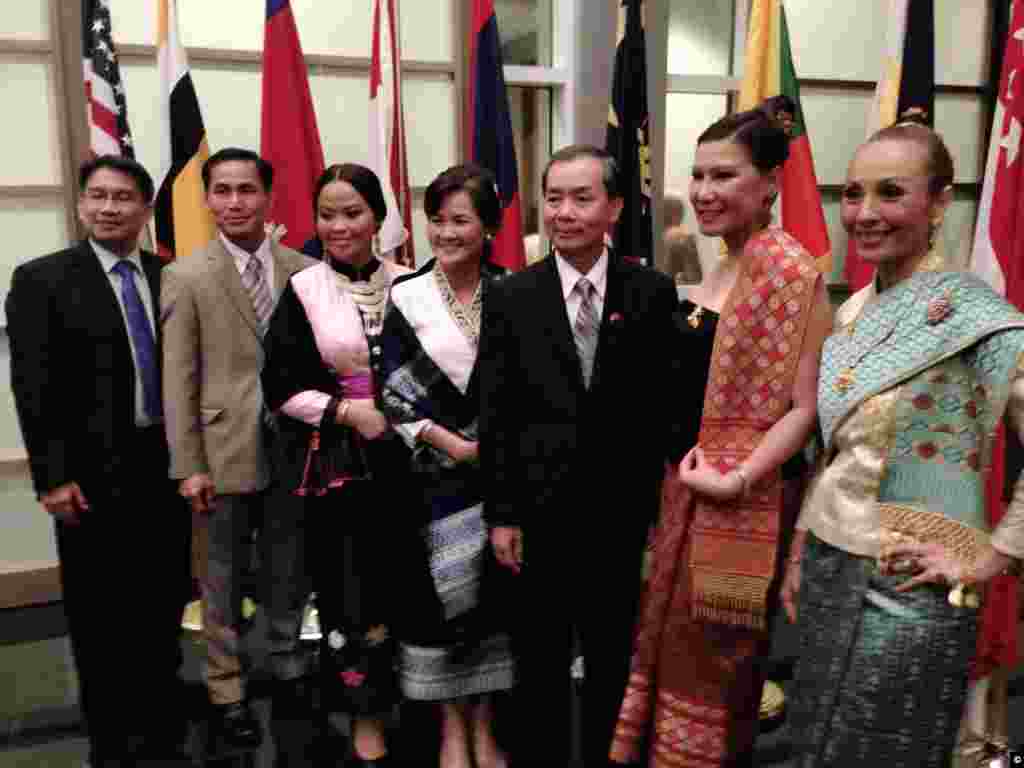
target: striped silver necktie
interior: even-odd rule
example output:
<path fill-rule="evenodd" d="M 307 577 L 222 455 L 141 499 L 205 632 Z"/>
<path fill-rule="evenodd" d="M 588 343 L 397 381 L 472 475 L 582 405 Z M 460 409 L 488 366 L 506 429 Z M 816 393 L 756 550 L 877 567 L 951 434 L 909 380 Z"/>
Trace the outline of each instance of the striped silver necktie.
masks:
<path fill-rule="evenodd" d="M 581 301 L 574 324 L 574 337 L 581 364 L 585 386 L 589 389 L 596 353 L 600 321 L 593 301 L 597 291 L 587 277 L 581 277 L 577 282 L 574 289 L 580 297 Z"/>
<path fill-rule="evenodd" d="M 267 280 L 264 266 L 257 256 L 251 255 L 241 276 L 242 283 L 251 299 L 260 330 L 261 335 L 265 335 L 273 304 L 273 300 Z"/>

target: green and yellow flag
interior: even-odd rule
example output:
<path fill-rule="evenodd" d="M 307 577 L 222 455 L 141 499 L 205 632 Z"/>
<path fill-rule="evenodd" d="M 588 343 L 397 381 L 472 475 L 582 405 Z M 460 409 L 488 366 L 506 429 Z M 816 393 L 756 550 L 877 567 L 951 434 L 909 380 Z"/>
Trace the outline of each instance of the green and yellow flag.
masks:
<path fill-rule="evenodd" d="M 787 97 L 776 101 L 775 112 L 791 136 L 789 157 L 780 174 L 782 226 L 810 252 L 823 274 L 828 275 L 832 269 L 831 249 L 815 172 L 810 143 L 801 107 L 798 83 L 792 60 L 789 37 L 782 0 L 753 0 L 746 49 L 745 70 L 739 97 L 739 110 L 755 109 L 771 97 Z"/>

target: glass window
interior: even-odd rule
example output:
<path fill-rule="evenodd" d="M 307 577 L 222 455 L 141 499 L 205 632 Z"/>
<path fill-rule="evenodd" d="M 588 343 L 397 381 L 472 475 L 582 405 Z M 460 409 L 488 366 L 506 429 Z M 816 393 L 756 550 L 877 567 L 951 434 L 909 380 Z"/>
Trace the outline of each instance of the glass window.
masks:
<path fill-rule="evenodd" d="M 954 159 L 956 181 L 973 182 L 983 180 L 987 147 L 982 143 L 990 117 L 983 98 L 974 94 L 952 93 L 937 93 L 935 101 L 935 124 L 937 131 L 941 133 Z"/>
<path fill-rule="evenodd" d="M 881 71 L 889 2 L 822 2 L 818 0 L 786 0 L 785 5 L 794 65 L 799 77 L 821 79 L 877 80 Z"/>
<path fill-rule="evenodd" d="M 669 0 L 667 70 L 669 74 L 730 75 L 732 71 L 732 61 L 734 22 L 734 2 L 730 0 Z"/>
<path fill-rule="evenodd" d="M 360 57 L 371 56 L 372 4 L 367 0 L 356 2 L 296 2 L 292 6 L 304 53 Z M 247 13 L 239 13 L 239 3 L 202 0 L 178 0 L 179 28 L 185 46 L 232 50 L 262 50 L 265 30 L 265 3 L 247 3 Z M 400 4 L 402 56 L 404 60 L 451 61 L 453 57 L 453 0 L 418 0 Z M 155 44 L 156 26 L 155 3 L 135 0 L 111 0 L 115 43 Z"/>
<path fill-rule="evenodd" d="M 874 94 L 873 90 L 843 91 L 833 88 L 803 87 L 800 95 L 819 184 L 841 184 L 845 182 L 848 165 L 855 150 L 866 138 L 867 122 Z"/>
<path fill-rule="evenodd" d="M 496 0 L 494 5 L 502 46 L 503 61 L 505 65 L 544 66 L 552 66 L 552 0 Z"/>
<path fill-rule="evenodd" d="M 509 87 L 508 91 L 512 124 L 517 158 L 519 189 L 522 211 L 524 235 L 529 234 L 539 235 L 543 228 L 540 205 L 541 195 L 541 175 L 551 151 L 551 90 L 546 88 Z"/>
<path fill-rule="evenodd" d="M 982 85 L 988 82 L 991 27 L 991 0 L 936 0 L 934 9 L 936 30 L 935 55 L 936 81 L 941 84 Z"/>
<path fill-rule="evenodd" d="M 47 56 L 0 54 L 0 69 L 3 73 L 5 103 L 17 106 L 17 119 L 5 121 L 4 140 L 0 145 L 0 185 L 61 185 L 60 145 L 57 129 L 60 122 L 57 117 L 52 64 Z"/>
<path fill-rule="evenodd" d="M 39 41 L 50 40 L 49 0 L 19 0 L 19 2 L 5 4 L 2 37 L 10 39 Z"/>
<path fill-rule="evenodd" d="M 65 207 L 61 193 L 57 191 L 52 197 L 0 197 L 0 230 L 5 232 L 6 245 L 0 258 L 0 297 L 6 298 L 13 272 L 17 265 L 36 257 L 68 247 L 69 237 L 65 215 Z M 7 323 L 0 305 L 0 326 Z M 0 446 L 0 454 L 5 446 Z"/>

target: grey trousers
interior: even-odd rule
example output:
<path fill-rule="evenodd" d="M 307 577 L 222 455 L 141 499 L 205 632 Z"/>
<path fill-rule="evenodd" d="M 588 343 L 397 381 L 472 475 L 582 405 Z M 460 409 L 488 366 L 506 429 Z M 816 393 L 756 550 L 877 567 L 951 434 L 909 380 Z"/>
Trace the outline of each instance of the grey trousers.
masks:
<path fill-rule="evenodd" d="M 201 519 L 207 538 L 207 561 L 201 584 L 203 603 L 203 632 L 207 650 L 204 673 L 211 702 L 217 705 L 243 700 L 246 675 L 240 652 L 240 635 L 243 625 L 242 598 L 248 596 L 259 602 L 266 617 L 266 637 L 252 638 L 251 646 L 265 646 L 269 651 L 270 672 L 278 679 L 294 679 L 305 673 L 306 660 L 298 644 L 302 615 L 310 590 L 309 572 L 306 566 L 304 505 L 303 500 L 276 485 L 260 492 L 217 496 L 215 510 Z M 258 569 L 252 579 L 253 552 L 258 552 Z"/>

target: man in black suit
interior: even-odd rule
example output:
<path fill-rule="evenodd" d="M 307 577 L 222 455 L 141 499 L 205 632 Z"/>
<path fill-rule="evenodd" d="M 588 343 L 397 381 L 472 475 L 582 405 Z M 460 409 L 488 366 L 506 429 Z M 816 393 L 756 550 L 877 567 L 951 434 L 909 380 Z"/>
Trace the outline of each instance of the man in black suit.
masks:
<path fill-rule="evenodd" d="M 571 146 L 553 155 L 543 176 L 544 221 L 554 252 L 547 259 L 497 284 L 486 296 L 481 344 L 481 455 L 487 481 L 485 511 L 497 560 L 518 573 L 520 603 L 513 634 L 519 648 L 521 719 L 514 762 L 522 766 L 568 764 L 571 661 L 582 676 L 582 727 L 577 735 L 586 767 L 607 765 L 611 736 L 627 678 L 646 534 L 655 516 L 666 456 L 679 457 L 673 423 L 686 404 L 671 401 L 677 349 L 672 316 L 678 302 L 674 285 L 666 275 L 629 263 L 605 246 L 605 236 L 623 208 L 613 158 L 593 146 Z"/>
<path fill-rule="evenodd" d="M 80 685 L 80 702 L 89 731 L 91 768 L 174 764 L 184 737 L 179 637 L 181 610 L 189 595 L 189 515 L 167 474 L 169 457 L 162 423 L 159 322 L 160 260 L 138 248 L 139 235 L 152 213 L 153 181 L 141 164 L 115 156 L 102 156 L 81 167 L 78 214 L 88 238 L 72 248 L 29 261 L 15 270 L 6 306 L 14 396 L 38 500 L 55 521 L 65 611 Z"/>

